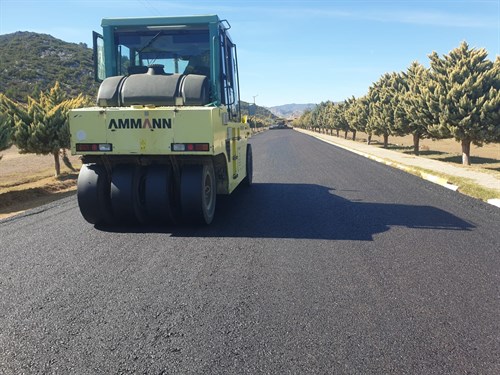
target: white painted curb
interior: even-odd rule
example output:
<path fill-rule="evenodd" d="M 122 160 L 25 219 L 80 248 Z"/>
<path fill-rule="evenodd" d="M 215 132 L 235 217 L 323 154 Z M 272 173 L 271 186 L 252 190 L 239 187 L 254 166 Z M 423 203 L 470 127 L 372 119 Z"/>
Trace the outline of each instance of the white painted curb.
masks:
<path fill-rule="evenodd" d="M 422 172 L 420 173 L 422 177 L 422 178 L 426 180 L 437 184 L 445 187 L 453 191 L 457 191 L 459 187 L 456 185 L 451 184 L 444 178 L 432 175 L 427 173 Z"/>
<path fill-rule="evenodd" d="M 500 208 L 500 199 L 494 198 L 496 199 L 488 199 L 487 202 L 488 203 Z"/>

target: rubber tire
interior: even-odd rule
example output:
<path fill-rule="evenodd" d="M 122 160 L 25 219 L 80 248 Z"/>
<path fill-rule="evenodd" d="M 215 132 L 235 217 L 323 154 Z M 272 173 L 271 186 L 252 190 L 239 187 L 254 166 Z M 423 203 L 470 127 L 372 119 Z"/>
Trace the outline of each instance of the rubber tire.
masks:
<path fill-rule="evenodd" d="M 210 224 L 214 218 L 216 202 L 216 183 L 214 169 L 212 164 L 205 164 L 203 165 L 187 165 L 183 167 L 181 172 L 180 195 L 182 216 L 184 221 L 188 223 L 201 223 Z"/>
<path fill-rule="evenodd" d="M 246 175 L 243 181 L 243 183 L 247 186 L 251 186 L 253 183 L 253 163 L 252 148 L 250 144 L 247 144 L 246 153 Z"/>
<path fill-rule="evenodd" d="M 111 206 L 117 220 L 124 224 L 140 222 L 141 223 L 146 220 L 146 212 L 144 202 L 144 175 L 143 171 L 139 166 L 127 165 L 118 165 L 112 170 L 110 195 L 111 199 Z"/>
<path fill-rule="evenodd" d="M 145 177 L 145 203 L 148 219 L 148 221 L 164 224 L 173 224 L 177 221 L 178 213 L 178 209 L 176 205 L 174 184 L 172 168 L 165 165 L 153 165 L 148 168 Z"/>
<path fill-rule="evenodd" d="M 108 173 L 103 165 L 91 164 L 84 164 L 80 170 L 77 182 L 77 199 L 81 214 L 86 221 L 92 224 L 110 224 L 114 222 L 110 201 L 110 185 Z"/>

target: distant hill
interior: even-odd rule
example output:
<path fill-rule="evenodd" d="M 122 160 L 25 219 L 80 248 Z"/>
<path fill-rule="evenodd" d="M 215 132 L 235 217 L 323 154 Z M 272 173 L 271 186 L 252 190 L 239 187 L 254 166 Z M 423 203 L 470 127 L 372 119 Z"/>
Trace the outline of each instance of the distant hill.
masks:
<path fill-rule="evenodd" d="M 267 108 L 256 105 L 255 116 L 268 119 L 273 120 L 277 119 L 277 116 L 274 114 L 268 109 Z M 249 109 L 250 105 L 254 105 L 243 101 L 240 102 L 242 114 L 244 115 L 248 115 L 249 113 Z"/>
<path fill-rule="evenodd" d="M 310 103 L 308 104 L 289 104 L 271 107 L 268 108 L 273 114 L 279 117 L 289 118 L 294 117 L 299 117 L 302 113 L 308 109 L 314 108 L 317 104 Z"/>
<path fill-rule="evenodd" d="M 54 85 L 56 81 L 60 82 L 62 88 L 70 94 L 75 95 L 82 93 L 92 96 L 96 95 L 98 87 L 93 78 L 92 50 L 84 43 L 78 44 L 65 42 L 49 35 L 30 32 L 18 32 L 10 34 L 0 35 L 0 91 L 19 101 L 26 101 L 26 96 L 37 94 L 42 90 L 46 90 Z"/>
<path fill-rule="evenodd" d="M 0 35 L 0 92 L 15 100 L 25 102 L 28 95 L 34 96 L 50 88 L 58 81 L 66 92 L 73 96 L 83 93 L 92 97 L 96 96 L 99 85 L 94 81 L 92 57 L 92 50 L 85 44 L 68 43 L 48 35 L 31 32 L 18 32 L 10 34 Z M 265 107 L 256 106 L 256 116 L 273 122 L 277 117 Z M 243 114 L 248 114 L 249 103 L 241 101 L 241 109 Z"/>

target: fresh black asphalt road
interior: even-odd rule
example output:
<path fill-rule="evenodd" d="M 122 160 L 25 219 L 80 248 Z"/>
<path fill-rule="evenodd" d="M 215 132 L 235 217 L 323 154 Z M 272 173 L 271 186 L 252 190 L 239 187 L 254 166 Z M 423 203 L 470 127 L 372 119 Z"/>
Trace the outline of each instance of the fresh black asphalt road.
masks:
<path fill-rule="evenodd" d="M 422 374 L 500 374 L 500 210 L 386 166 L 371 161 L 292 130 L 272 130 L 252 138 L 254 158 L 254 186 L 239 189 L 229 197 L 219 198 L 215 221 L 208 227 L 175 227 L 95 228 L 82 220 L 74 196 L 0 222 L 0 374 Z"/>

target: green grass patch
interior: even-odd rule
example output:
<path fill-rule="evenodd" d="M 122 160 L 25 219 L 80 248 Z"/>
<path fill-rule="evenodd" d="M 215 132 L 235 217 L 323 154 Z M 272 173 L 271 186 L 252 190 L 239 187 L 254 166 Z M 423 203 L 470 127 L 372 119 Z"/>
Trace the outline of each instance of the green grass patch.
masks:
<path fill-rule="evenodd" d="M 409 172 L 420 177 L 422 172 L 425 173 L 446 179 L 449 183 L 458 186 L 458 191 L 463 194 L 485 201 L 489 199 L 500 198 L 500 190 L 486 188 L 474 182 L 474 180 L 462 177 L 459 177 L 437 172 L 433 170 L 424 169 L 424 168 L 413 167 L 407 170 Z"/>

